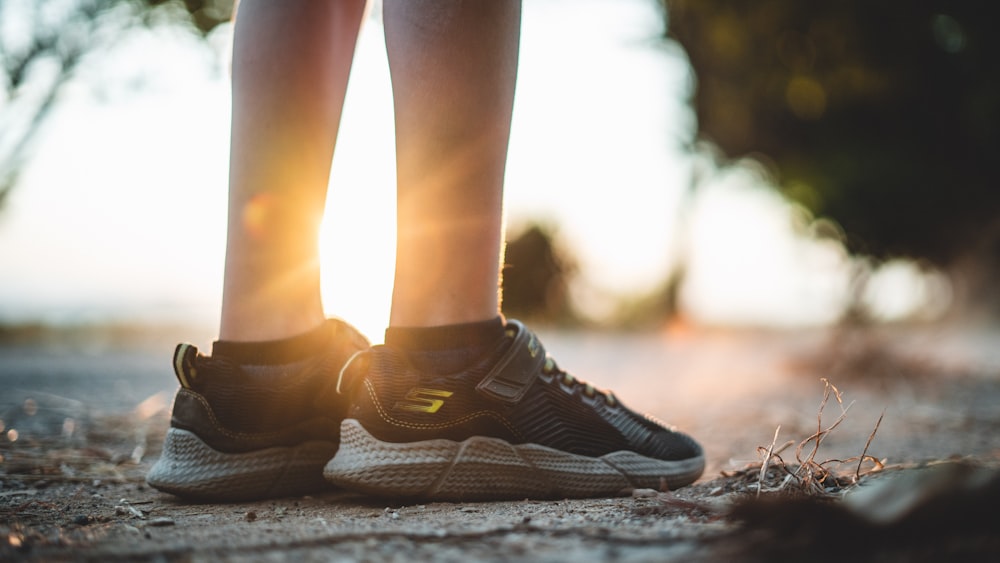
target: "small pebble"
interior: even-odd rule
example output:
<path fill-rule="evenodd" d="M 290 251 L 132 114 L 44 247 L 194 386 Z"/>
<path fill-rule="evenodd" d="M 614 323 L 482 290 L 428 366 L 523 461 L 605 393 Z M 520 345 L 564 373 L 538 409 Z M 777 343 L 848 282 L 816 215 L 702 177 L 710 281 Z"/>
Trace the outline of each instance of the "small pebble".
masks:
<path fill-rule="evenodd" d="M 141 519 L 145 519 L 143 512 L 127 503 L 127 500 L 125 504 L 121 504 L 115 507 L 115 513 L 119 515 L 130 515 L 137 518 Z"/>
<path fill-rule="evenodd" d="M 244 516 L 246 521 L 249 522 L 254 522 L 257 518 L 257 516 L 256 512 L 252 511 L 248 511 Z"/>
<path fill-rule="evenodd" d="M 657 496 L 657 491 L 653 489 L 634 489 L 632 492 L 632 498 L 652 498 Z"/>

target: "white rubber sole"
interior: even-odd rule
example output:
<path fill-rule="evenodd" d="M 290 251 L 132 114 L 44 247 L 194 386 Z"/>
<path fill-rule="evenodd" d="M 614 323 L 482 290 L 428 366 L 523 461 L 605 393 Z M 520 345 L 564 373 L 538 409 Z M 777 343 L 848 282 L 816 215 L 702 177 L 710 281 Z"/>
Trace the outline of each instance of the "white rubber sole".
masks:
<path fill-rule="evenodd" d="M 220 501 L 237 501 L 307 494 L 329 488 L 322 475 L 323 466 L 336 452 L 337 444 L 320 441 L 307 442 L 291 447 L 274 447 L 243 453 L 226 453 L 217 451 L 206 444 L 194 433 L 176 428 L 169 428 L 161 456 L 152 467 L 147 477 L 148 484 L 156 489 L 190 499 Z"/>
<path fill-rule="evenodd" d="M 679 461 L 666 461 L 648 458 L 633 452 L 621 451 L 594 458 L 573 454 L 534 444 L 513 445 L 503 440 L 485 437 L 472 437 L 462 442 L 439 439 L 408 443 L 390 443 L 377 440 L 353 418 L 342 421 L 340 448 L 324 469 L 323 474 L 330 482 L 349 489 L 385 497 L 411 497 L 429 500 L 480 500 L 616 496 L 631 488 L 660 488 L 663 483 L 672 489 L 691 483 L 703 473 L 705 461 L 703 456 Z"/>

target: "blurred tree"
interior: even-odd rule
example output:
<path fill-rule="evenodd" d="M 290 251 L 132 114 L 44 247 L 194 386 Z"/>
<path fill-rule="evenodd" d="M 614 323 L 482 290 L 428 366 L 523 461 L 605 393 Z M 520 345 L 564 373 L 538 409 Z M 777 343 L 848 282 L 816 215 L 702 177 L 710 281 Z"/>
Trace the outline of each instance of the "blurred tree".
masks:
<path fill-rule="evenodd" d="M 503 277 L 503 308 L 505 313 L 513 317 L 556 323 L 572 322 L 577 319 L 568 295 L 569 282 L 576 269 L 574 259 L 555 243 L 550 230 L 538 224 L 530 224 L 516 236 L 511 237 L 505 249 Z"/>
<path fill-rule="evenodd" d="M 6 0 L 0 0 L 0 69 L 2 84 L 0 103 L 0 209 L 17 182 L 20 169 L 30 155 L 31 146 L 37 137 L 64 87 L 70 81 L 81 62 L 110 48 L 126 33 L 137 26 L 182 25 L 203 36 L 230 18 L 233 0 Z"/>
<path fill-rule="evenodd" d="M 698 81 L 694 102 L 701 135 L 716 144 L 731 158 L 754 155 L 773 165 L 783 191 L 818 215 L 833 218 L 845 228 L 851 250 L 879 257 L 894 255 L 923 259 L 952 270 L 973 254 L 977 264 L 989 263 L 988 271 L 1000 272 L 1000 184 L 993 159 L 1000 149 L 1000 76 L 995 62 L 1000 52 L 1000 36 L 995 30 L 991 3 L 974 0 L 909 0 L 813 2 L 794 0 L 667 0 L 668 33 L 685 48 Z"/>

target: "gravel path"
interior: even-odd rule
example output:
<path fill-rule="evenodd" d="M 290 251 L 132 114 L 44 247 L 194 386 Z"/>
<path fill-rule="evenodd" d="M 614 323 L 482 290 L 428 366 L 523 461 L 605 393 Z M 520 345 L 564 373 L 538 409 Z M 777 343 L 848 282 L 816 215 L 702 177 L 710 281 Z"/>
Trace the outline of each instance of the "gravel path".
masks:
<path fill-rule="evenodd" d="M 323 495 L 241 504 L 188 504 L 148 488 L 142 478 L 159 450 L 175 385 L 167 359 L 178 333 L 205 347 L 211 335 L 194 331 L 112 331 L 10 338 L 0 346 L 0 560 L 313 561 L 507 560 L 572 561 L 694 561 L 775 559 L 774 546 L 789 545 L 788 559 L 877 560 L 929 560 L 934 557 L 998 558 L 998 543 L 976 535 L 975 524 L 953 533 L 968 552 L 943 538 L 931 545 L 890 543 L 849 558 L 824 547 L 828 538 L 850 547 L 836 527 L 851 526 L 835 513 L 789 520 L 812 523 L 824 533 L 812 536 L 785 521 L 772 530 L 763 528 L 772 515 L 798 515 L 793 505 L 755 513 L 749 523 L 734 508 L 755 497 L 763 451 L 774 442 L 764 489 L 793 490 L 788 473 L 798 462 L 855 458 L 865 451 L 891 468 L 861 480 L 876 483 L 946 459 L 961 458 L 992 470 L 1000 463 L 1000 362 L 989 330 L 926 328 L 854 332 L 694 331 L 678 327 L 663 333 L 627 334 L 540 332 L 549 352 L 570 371 L 597 386 L 612 388 L 628 405 L 682 427 L 705 444 L 710 467 L 700 482 L 675 492 L 636 491 L 611 499 L 408 505 L 331 491 Z M 841 391 L 842 405 L 832 392 L 822 410 L 822 427 L 829 427 L 849 407 L 841 423 L 827 435 L 814 457 L 810 441 L 796 460 L 796 446 L 816 431 L 826 377 Z M 938 472 L 947 476 L 947 499 L 973 486 L 978 500 L 997 502 L 990 478 Z M 830 497 L 840 498 L 857 470 L 856 462 L 822 465 L 846 480 L 823 485 Z M 942 499 L 914 493 L 912 502 L 890 524 L 900 526 L 926 502 Z M 806 510 L 841 510 L 839 502 L 811 503 Z M 917 480 L 907 491 L 931 491 L 926 481 Z M 937 508 L 938 518 L 948 519 L 948 509 Z M 867 460 L 861 473 L 869 472 L 875 463 Z M 864 449 L 881 415 L 877 433 Z"/>

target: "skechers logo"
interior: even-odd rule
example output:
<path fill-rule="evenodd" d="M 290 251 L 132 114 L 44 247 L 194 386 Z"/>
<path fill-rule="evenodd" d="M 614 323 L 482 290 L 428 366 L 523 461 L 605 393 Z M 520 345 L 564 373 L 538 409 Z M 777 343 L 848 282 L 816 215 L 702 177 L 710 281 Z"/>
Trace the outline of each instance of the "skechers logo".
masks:
<path fill-rule="evenodd" d="M 407 411 L 412 412 L 435 413 L 443 406 L 444 402 L 443 398 L 447 398 L 452 396 L 453 392 L 441 390 L 425 388 L 414 388 L 409 391 L 404 399 L 394 405 L 393 410 Z"/>

